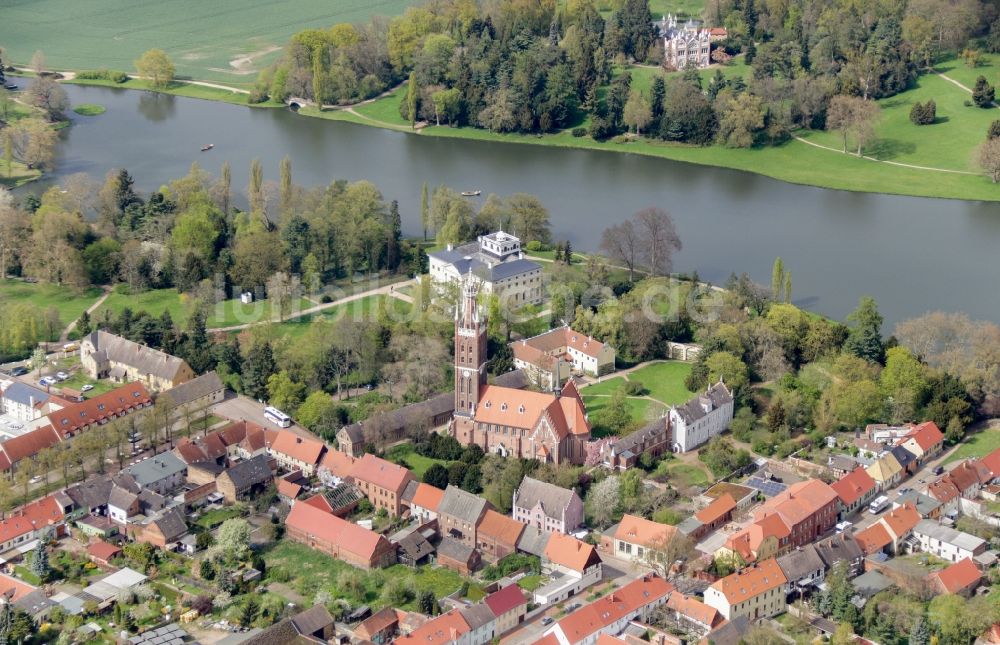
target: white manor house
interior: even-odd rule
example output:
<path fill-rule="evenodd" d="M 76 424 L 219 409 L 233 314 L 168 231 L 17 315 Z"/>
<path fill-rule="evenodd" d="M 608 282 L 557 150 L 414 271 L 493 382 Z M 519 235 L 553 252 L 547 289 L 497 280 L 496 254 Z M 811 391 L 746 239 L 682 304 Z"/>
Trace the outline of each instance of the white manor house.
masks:
<path fill-rule="evenodd" d="M 543 298 L 542 270 L 538 263 L 525 259 L 521 247 L 521 239 L 501 230 L 490 234 L 479 236 L 477 241 L 456 247 L 448 246 L 446 250 L 429 253 L 429 272 L 432 283 L 437 286 L 458 285 L 470 273 L 479 281 L 481 294 L 496 294 L 504 305 L 511 306 L 541 303 Z"/>

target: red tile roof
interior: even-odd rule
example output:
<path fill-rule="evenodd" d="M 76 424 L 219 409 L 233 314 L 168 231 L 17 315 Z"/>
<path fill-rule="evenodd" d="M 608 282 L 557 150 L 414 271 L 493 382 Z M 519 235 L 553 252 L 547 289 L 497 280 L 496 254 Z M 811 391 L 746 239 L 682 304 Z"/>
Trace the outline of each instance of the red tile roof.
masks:
<path fill-rule="evenodd" d="M 998 448 L 982 458 L 982 462 L 990 471 L 992 478 L 1000 477 L 1000 448 Z"/>
<path fill-rule="evenodd" d="M 723 518 L 732 512 L 736 507 L 736 502 L 730 494 L 726 493 L 716 499 L 707 506 L 696 513 L 694 517 L 704 524 L 709 525 Z"/>
<path fill-rule="evenodd" d="M 295 499 L 302 490 L 302 486 L 288 481 L 285 479 L 277 479 L 277 492 L 281 495 L 289 499 Z"/>
<path fill-rule="evenodd" d="M 673 585 L 658 576 L 647 574 L 564 617 L 557 624 L 570 643 L 576 643 L 581 641 L 632 613 L 659 600 L 674 590 Z"/>
<path fill-rule="evenodd" d="M 944 593 L 953 594 L 972 589 L 977 586 L 982 577 L 981 573 L 974 563 L 971 558 L 966 558 L 940 571 L 932 573 L 930 577 L 937 583 Z"/>
<path fill-rule="evenodd" d="M 286 520 L 286 526 L 297 529 L 331 544 L 336 544 L 339 548 L 365 560 L 371 560 L 373 556 L 380 549 L 380 544 L 387 541 L 385 537 L 351 522 L 344 520 L 307 503 L 294 504 Z"/>
<path fill-rule="evenodd" d="M 807 520 L 824 507 L 838 499 L 837 493 L 827 484 L 820 480 L 812 479 L 793 484 L 784 491 L 768 500 L 757 509 L 754 514 L 755 520 L 770 514 L 777 514 L 782 516 L 788 526 L 793 528 Z"/>
<path fill-rule="evenodd" d="M 277 436 L 270 446 L 271 450 L 286 455 L 292 459 L 308 464 L 317 464 L 325 447 L 322 442 L 302 437 L 288 430 L 283 430 L 278 432 Z"/>
<path fill-rule="evenodd" d="M 676 528 L 672 526 L 658 523 L 644 518 L 626 514 L 622 519 L 614 535 L 615 539 L 629 543 L 647 546 L 652 545 L 656 546 L 669 541 L 676 533 Z"/>
<path fill-rule="evenodd" d="M 91 544 L 86 549 L 88 554 L 102 561 L 106 562 L 122 552 L 121 548 L 117 546 L 101 540 Z"/>
<path fill-rule="evenodd" d="M 845 506 L 849 506 L 873 490 L 876 486 L 876 482 L 863 467 L 859 467 L 841 479 L 833 483 L 831 487 L 836 493 Z"/>
<path fill-rule="evenodd" d="M 8 515 L 6 519 L 0 521 L 0 544 L 2 544 L 38 529 L 48 526 L 55 525 L 63 521 L 64 515 L 61 507 L 55 497 L 50 495 L 25 506 L 20 509 Z"/>
<path fill-rule="evenodd" d="M 477 534 L 492 539 L 501 544 L 516 548 L 517 542 L 525 527 L 525 524 L 492 510 L 487 510 L 477 527 Z"/>
<path fill-rule="evenodd" d="M 408 482 L 413 479 L 412 472 L 405 467 L 366 453 L 361 459 L 356 462 L 354 467 L 351 471 L 351 477 L 357 481 L 361 481 L 386 490 L 394 491 L 397 495 L 401 495 Z"/>
<path fill-rule="evenodd" d="M 902 539 L 911 532 L 917 524 L 922 519 L 913 504 L 907 503 L 892 510 L 883 516 L 880 520 L 896 539 Z"/>
<path fill-rule="evenodd" d="M 947 503 L 959 497 L 961 492 L 950 479 L 946 477 L 942 477 L 928 484 L 927 493 L 942 503 Z"/>
<path fill-rule="evenodd" d="M 426 509 L 436 513 L 444 495 L 444 491 L 434 486 L 422 482 L 418 484 L 412 500 L 412 505 Z"/>
<path fill-rule="evenodd" d="M 594 546 L 583 542 L 571 536 L 560 533 L 551 533 L 543 554 L 548 560 L 582 574 L 588 568 L 601 562 Z"/>
<path fill-rule="evenodd" d="M 330 472 L 333 476 L 343 479 L 350 475 L 351 471 L 355 467 L 356 460 L 353 456 L 338 450 L 330 450 L 325 453 L 320 463 L 320 468 L 325 469 Z"/>
<path fill-rule="evenodd" d="M 0 574 L 0 595 L 8 597 L 9 602 L 15 603 L 24 597 L 39 589 L 27 583 L 5 574 Z"/>
<path fill-rule="evenodd" d="M 0 470 L 9 470 L 11 464 L 15 464 L 23 459 L 33 456 L 46 449 L 60 442 L 60 438 L 58 434 L 51 426 L 45 425 L 34 430 L 10 439 L 0 444 L 5 459 L 0 460 Z"/>
<path fill-rule="evenodd" d="M 736 605 L 767 591 L 784 585 L 787 581 L 775 558 L 770 558 L 753 566 L 732 574 L 713 583 L 711 587 L 719 591 L 730 605 Z"/>
<path fill-rule="evenodd" d="M 927 421 L 915 426 L 913 430 L 909 433 L 897 443 L 903 443 L 906 438 L 912 438 L 925 453 L 943 442 L 944 438 L 943 434 L 933 421 Z"/>
<path fill-rule="evenodd" d="M 475 410 L 475 422 L 533 430 L 544 416 L 548 417 L 559 440 L 569 435 L 590 434 L 590 428 L 583 403 L 572 381 L 568 381 L 559 398 L 550 393 L 533 392 L 494 385 L 488 385 L 483 388 L 479 406 Z"/>
<path fill-rule="evenodd" d="M 74 404 L 50 413 L 46 417 L 47 421 L 63 437 L 73 434 L 94 424 L 104 423 L 111 419 L 152 404 L 152 399 L 146 389 L 140 382 L 135 381 L 80 403 Z"/>
<path fill-rule="evenodd" d="M 458 611 L 454 609 L 429 621 L 422 626 L 404 636 L 399 637 L 393 642 L 398 643 L 411 643 L 423 645 L 431 645 L 449 643 L 454 641 L 464 634 L 470 631 L 469 625 Z"/>
<path fill-rule="evenodd" d="M 521 588 L 516 584 L 511 584 L 495 592 L 486 597 L 483 602 L 487 605 L 497 618 L 521 606 L 527 606 L 528 600 Z"/>
<path fill-rule="evenodd" d="M 334 509 L 324 495 L 320 494 L 316 494 L 306 499 L 301 501 L 301 504 L 307 504 L 328 513 L 332 514 Z"/>
<path fill-rule="evenodd" d="M 667 603 L 667 607 L 690 619 L 707 626 L 711 628 L 722 622 L 723 618 L 716 609 L 704 603 L 693 597 L 682 594 L 678 592 L 674 592 L 669 597 Z"/>
<path fill-rule="evenodd" d="M 880 523 L 876 523 L 855 534 L 854 538 L 861 546 L 867 556 L 882 550 L 892 542 L 892 537 L 886 529 L 884 525 Z"/>

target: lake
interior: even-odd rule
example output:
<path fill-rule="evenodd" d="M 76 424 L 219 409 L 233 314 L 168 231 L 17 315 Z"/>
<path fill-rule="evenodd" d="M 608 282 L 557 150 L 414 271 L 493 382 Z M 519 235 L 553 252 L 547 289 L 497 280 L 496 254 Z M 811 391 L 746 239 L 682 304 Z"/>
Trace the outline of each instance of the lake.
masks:
<path fill-rule="evenodd" d="M 874 295 L 889 324 L 936 309 L 967 312 L 970 316 L 1000 321 L 1000 300 L 997 296 L 1000 211 L 998 204 L 844 192 L 794 185 L 751 174 L 629 154 L 438 138 L 299 116 L 287 110 L 259 109 L 129 90 L 67 85 L 72 103 L 99 103 L 108 111 L 97 118 L 72 115 L 75 124 L 66 131 L 50 183 L 75 172 L 86 172 L 101 180 L 109 169 L 126 167 L 146 192 L 185 174 L 194 160 L 216 175 L 223 160 L 232 163 L 235 190 L 245 190 L 251 158 L 263 160 L 266 180 L 277 180 L 279 159 L 289 154 L 296 184 L 323 185 L 335 179 L 371 180 L 387 199 L 398 199 L 406 234 L 420 234 L 419 198 L 423 183 L 504 195 L 520 192 L 538 195 L 550 211 L 554 239 L 568 239 L 577 251 L 596 251 L 603 229 L 650 205 L 665 208 L 674 216 L 684 249 L 675 256 L 674 268 L 720 284 L 733 272 L 745 272 L 768 285 L 773 258 L 780 255 L 792 275 L 795 304 L 841 319 L 854 308 L 860 295 Z M 215 149 L 202 153 L 199 149 L 210 142 Z"/>

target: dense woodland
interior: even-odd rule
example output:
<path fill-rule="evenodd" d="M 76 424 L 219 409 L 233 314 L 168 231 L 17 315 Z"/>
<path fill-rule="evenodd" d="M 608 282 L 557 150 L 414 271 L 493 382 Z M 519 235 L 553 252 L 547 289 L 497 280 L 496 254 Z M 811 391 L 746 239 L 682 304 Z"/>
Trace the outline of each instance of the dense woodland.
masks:
<path fill-rule="evenodd" d="M 919 71 L 943 55 L 970 47 L 1000 51 L 1000 26 L 996 4 L 974 0 L 920 0 L 897 2 L 711 0 L 703 15 L 708 26 L 725 26 L 729 37 L 719 45 L 714 59 L 723 62 L 742 54 L 753 73 L 729 80 L 719 71 L 706 85 L 694 71 L 664 81 L 658 76 L 647 93 L 632 88 L 629 62 L 662 64 L 663 48 L 655 32 L 647 0 L 616 0 L 606 8 L 588 0 L 566 2 L 514 0 L 432 0 L 392 19 L 374 19 L 366 25 L 337 24 L 328 29 L 309 29 L 294 35 L 281 61 L 261 74 L 254 99 L 302 97 L 324 104 L 348 103 L 375 96 L 408 80 L 399 111 L 406 119 L 484 128 L 497 132 L 546 132 L 574 127 L 601 140 L 629 130 L 673 141 L 707 144 L 716 141 L 738 147 L 783 140 L 791 129 L 833 127 L 862 142 L 868 135 L 872 112 L 857 103 L 893 95 L 910 87 Z M 831 107 L 834 96 L 845 100 Z"/>

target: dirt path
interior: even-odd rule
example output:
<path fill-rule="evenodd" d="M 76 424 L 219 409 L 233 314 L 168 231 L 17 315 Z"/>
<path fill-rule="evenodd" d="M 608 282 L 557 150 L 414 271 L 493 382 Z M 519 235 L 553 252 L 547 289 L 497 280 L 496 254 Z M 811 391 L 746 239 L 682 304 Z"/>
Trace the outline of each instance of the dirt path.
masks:
<path fill-rule="evenodd" d="M 404 294 L 395 294 L 393 290 L 416 283 L 412 278 L 411 280 L 395 283 L 357 293 L 328 303 L 321 304 L 298 311 L 283 319 L 282 323 L 313 314 L 374 295 L 404 296 L 401 300 L 406 298 Z M 224 327 L 210 328 L 207 332 L 223 332 L 238 331 L 266 321 L 259 320 L 252 322 Z"/>
<path fill-rule="evenodd" d="M 89 315 L 93 314 L 106 300 L 111 295 L 111 288 L 105 288 L 103 293 L 96 302 L 95 302 L 85 311 Z M 65 343 L 68 339 L 69 334 L 75 329 L 77 323 L 77 319 L 68 324 L 61 334 L 59 341 L 61 343 Z"/>

